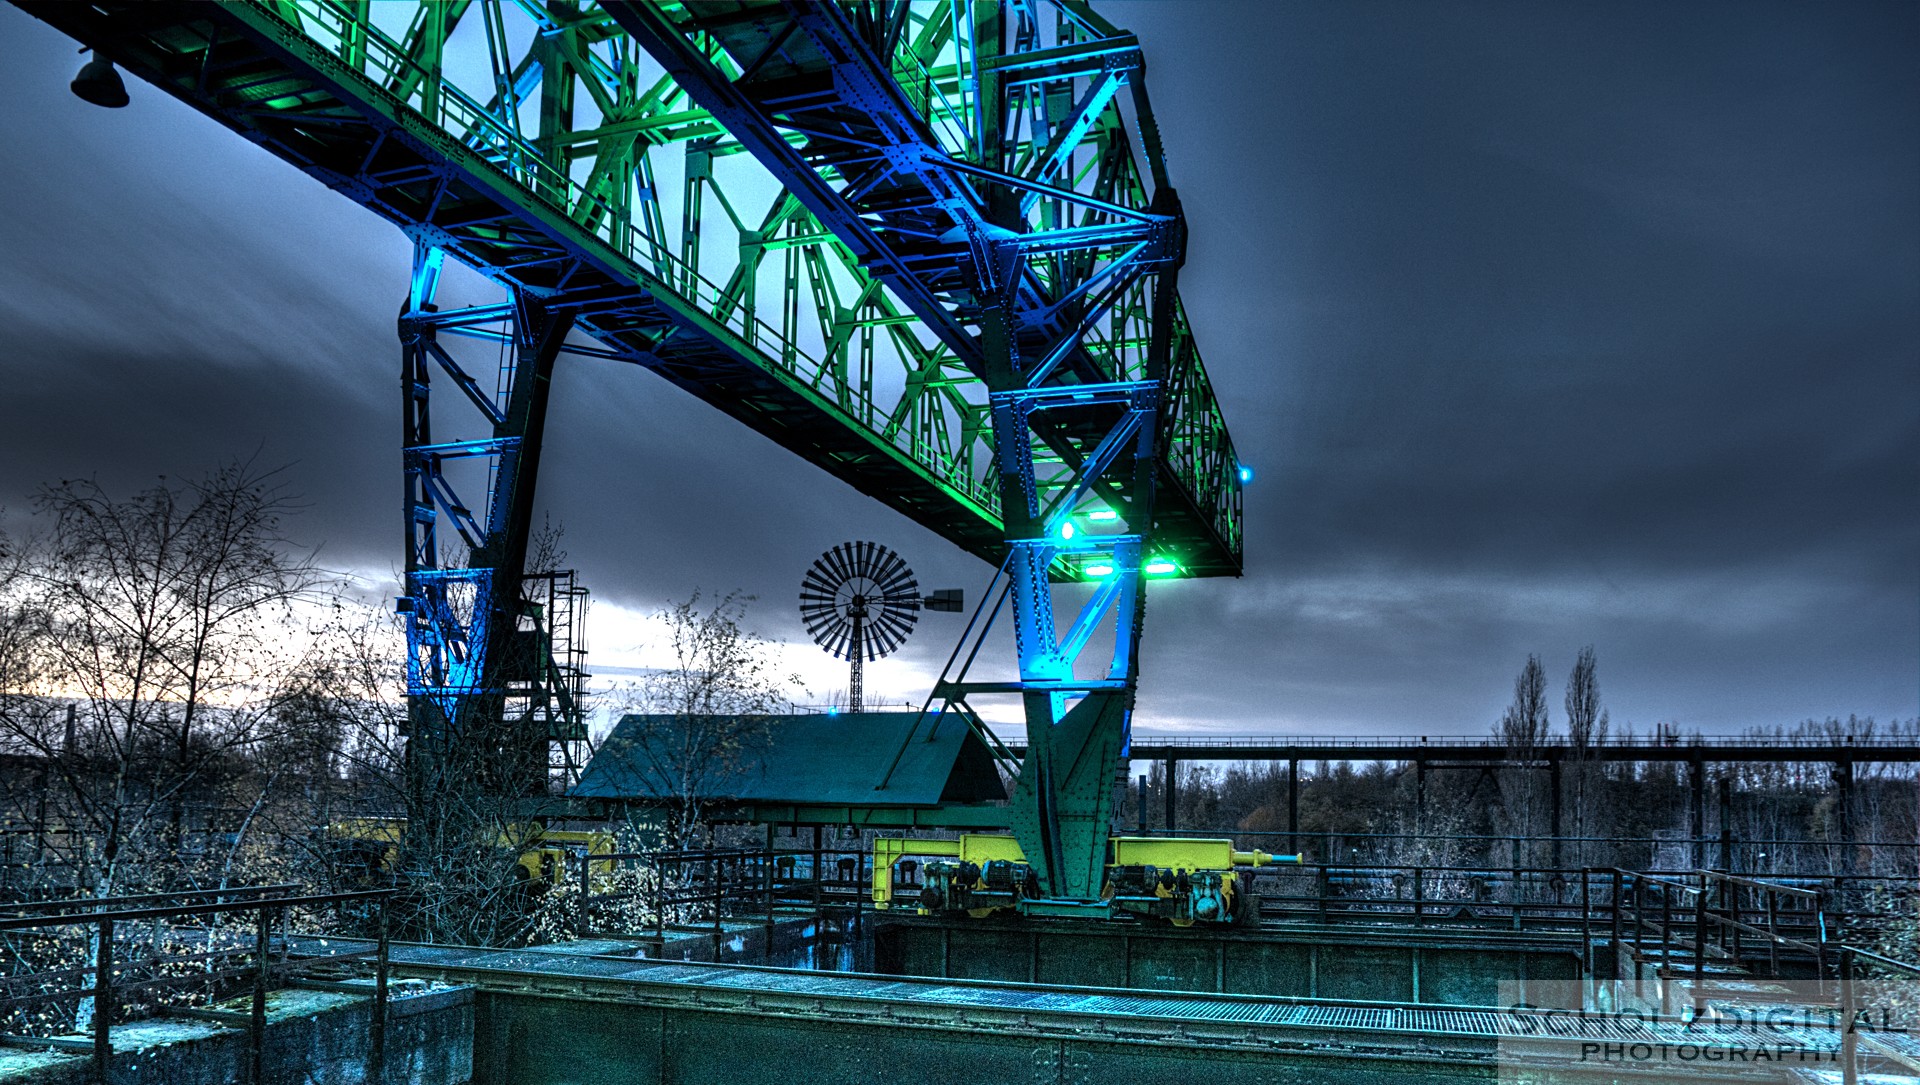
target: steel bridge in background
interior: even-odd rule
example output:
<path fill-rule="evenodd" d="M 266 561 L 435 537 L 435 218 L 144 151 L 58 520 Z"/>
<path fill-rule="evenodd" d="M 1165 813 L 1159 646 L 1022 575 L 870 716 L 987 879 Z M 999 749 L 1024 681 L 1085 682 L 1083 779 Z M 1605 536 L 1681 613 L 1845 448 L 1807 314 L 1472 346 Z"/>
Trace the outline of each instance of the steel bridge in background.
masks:
<path fill-rule="evenodd" d="M 1908 736 L 1882 737 L 1839 736 L 1766 738 L 1734 736 L 1711 736 L 1611 738 L 1579 746 L 1559 738 L 1520 749 L 1491 738 L 1444 736 L 1366 736 L 1352 737 L 1257 735 L 1215 736 L 1155 733 L 1134 735 L 1130 758 L 1151 761 L 1235 761 L 1424 762 L 1499 763 L 1591 760 L 1609 762 L 1801 762 L 1920 763 L 1920 739 Z"/>
<path fill-rule="evenodd" d="M 1019 651 L 1015 681 L 941 676 L 940 707 L 985 730 L 969 697 L 1018 695 L 1028 728 L 1011 821 L 1048 894 L 1073 901 L 1098 897 L 1115 768 L 1128 737 L 1148 577 L 1239 575 L 1241 466 L 1176 289 L 1186 230 L 1146 88 L 1141 44 L 1078 0 L 948 0 L 831 4 L 744 0 L 706 2 L 252 0 L 56 3 L 18 0 L 20 7 L 403 229 L 417 249 L 401 316 L 405 558 L 411 767 L 418 789 L 475 785 L 530 795 L 547 791 L 557 748 L 585 736 L 551 712 L 525 711 L 544 615 L 522 592 L 549 390 L 562 354 L 629 363 L 653 372 L 999 568 L 977 634 L 1009 610 Z M 447 254 L 506 289 L 506 302 L 443 310 L 435 301 Z M 1077 611 L 1056 621 L 1054 585 L 1079 584 Z M 432 409 L 437 384 L 461 412 Z"/>
<path fill-rule="evenodd" d="M 1920 742 L 1909 736 L 1651 736 L 1613 737 L 1581 746 L 1559 739 L 1520 749 L 1493 739 L 1458 736 L 1369 736 L 1365 737 L 1137 734 L 1128 752 L 1129 760 L 1163 764 L 1164 827 L 1175 826 L 1178 797 L 1178 765 L 1195 762 L 1285 762 L 1288 780 L 1288 838 L 1299 838 L 1300 765 L 1318 762 L 1382 762 L 1409 766 L 1414 773 L 1416 818 L 1425 807 L 1427 772 L 1442 769 L 1491 772 L 1522 767 L 1545 772 L 1549 780 L 1550 838 L 1561 838 L 1561 786 L 1566 768 L 1585 763 L 1674 763 L 1686 765 L 1691 845 L 1696 866 L 1705 866 L 1708 769 L 1710 765 L 1748 763 L 1827 764 L 1837 796 L 1838 839 L 1853 841 L 1849 807 L 1859 765 L 1881 764 L 1920 765 Z M 1732 807 L 1731 779 L 1721 777 L 1718 798 L 1723 814 Z M 1142 784 L 1141 807 L 1144 822 L 1145 788 Z"/>

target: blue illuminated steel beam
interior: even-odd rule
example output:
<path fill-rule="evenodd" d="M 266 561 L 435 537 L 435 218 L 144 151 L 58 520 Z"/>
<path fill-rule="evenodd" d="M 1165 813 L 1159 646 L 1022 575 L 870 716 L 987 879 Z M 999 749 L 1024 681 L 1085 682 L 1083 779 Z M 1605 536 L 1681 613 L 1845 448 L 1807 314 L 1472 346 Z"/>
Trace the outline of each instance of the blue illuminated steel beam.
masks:
<path fill-rule="evenodd" d="M 571 311 L 554 311 L 526 292 L 516 292 L 508 304 L 440 313 L 434 303 L 442 254 L 425 245 L 417 247 L 407 306 L 399 321 L 402 348 L 404 520 L 407 534 L 404 595 L 399 603 L 407 629 L 408 770 L 412 792 L 437 795 L 452 786 L 473 786 L 493 795 L 535 795 L 545 793 L 554 744 L 572 736 L 553 732 L 542 713 L 509 711 L 508 698 L 533 668 L 525 655 L 547 649 L 528 642 L 522 584 L 553 366 L 575 321 Z M 505 325 L 506 346 L 495 394 L 486 393 L 437 341 L 439 331 L 468 332 L 482 322 Z M 488 436 L 456 440 L 434 440 L 431 391 L 435 369 L 450 376 L 482 419 Z M 488 489 L 479 516 L 457 494 L 444 469 L 451 461 L 484 459 Z M 464 546 L 445 551 L 437 529 L 443 515 L 452 523 Z"/>
<path fill-rule="evenodd" d="M 970 693 L 1018 692 L 1029 732 L 1011 818 L 1046 895 L 1091 902 L 1102 892 L 1113 777 L 1127 745 L 1146 572 L 1156 544 L 1155 504 L 1178 319 L 1175 276 L 1184 248 L 1183 216 L 1152 147 L 1151 183 L 1133 173 L 1127 129 L 1112 103 L 1129 82 L 1143 107 L 1138 49 L 1077 5 L 978 3 L 949 9 L 967 20 L 968 65 L 956 54 L 953 88 L 974 107 L 957 140 L 942 141 L 932 114 L 934 76 L 928 72 L 918 102 L 901 81 L 904 10 L 790 2 L 666 5 L 608 2 L 605 7 L 667 70 L 930 325 L 988 386 L 1019 676 L 1017 683 L 942 682 L 947 711 L 977 720 L 962 704 Z M 1089 337 L 1110 304 L 1125 290 L 1144 291 L 1149 309 L 1145 350 L 1096 345 Z M 1107 571 L 1062 634 L 1054 614 L 1053 582 L 1095 565 Z M 1098 679 L 1075 673 L 1096 627 L 1113 625 L 1112 651 Z M 1073 516 L 1089 499 L 1115 514 L 1105 532 L 1078 529 Z M 1036 19 L 1046 9 L 1061 13 L 1050 43 Z"/>

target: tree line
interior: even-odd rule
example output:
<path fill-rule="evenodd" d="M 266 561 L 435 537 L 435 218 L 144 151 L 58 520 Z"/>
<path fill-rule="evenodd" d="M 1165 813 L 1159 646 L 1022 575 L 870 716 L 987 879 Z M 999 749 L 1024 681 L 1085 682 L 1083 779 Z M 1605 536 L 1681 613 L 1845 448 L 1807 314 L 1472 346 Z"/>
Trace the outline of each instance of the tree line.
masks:
<path fill-rule="evenodd" d="M 1600 761 L 1592 753 L 1602 743 L 1639 738 L 1631 727 L 1615 730 L 1601 701 L 1596 654 L 1590 646 L 1579 651 L 1563 691 L 1564 731 L 1553 727 L 1545 667 L 1531 655 L 1516 678 L 1511 702 L 1489 728 L 1489 737 L 1506 750 L 1503 764 L 1453 768 L 1430 762 L 1423 782 L 1414 764 L 1377 761 L 1326 761 L 1299 765 L 1296 796 L 1284 763 L 1184 763 L 1175 768 L 1175 827 L 1182 831 L 1221 831 L 1332 862 L 1433 866 L 1690 868 L 1698 862 L 1756 873 L 1868 873 L 1912 877 L 1920 860 L 1914 766 L 1860 762 L 1844 801 L 1830 762 L 1708 763 L 1695 837 L 1695 801 L 1686 764 L 1670 761 Z M 1853 716 L 1805 720 L 1795 725 L 1748 729 L 1740 736 L 1761 744 L 1868 743 L 1892 739 L 1920 745 L 1920 719 L 1886 721 Z M 1122 826 L 1165 830 L 1166 765 L 1148 766 L 1145 803 L 1130 795 Z M 1536 748 L 1549 744 L 1564 748 L 1556 819 L 1551 778 Z M 1688 745 L 1701 734 L 1660 722 L 1648 738 L 1661 745 Z M 1297 809 L 1297 832 L 1288 831 Z"/>

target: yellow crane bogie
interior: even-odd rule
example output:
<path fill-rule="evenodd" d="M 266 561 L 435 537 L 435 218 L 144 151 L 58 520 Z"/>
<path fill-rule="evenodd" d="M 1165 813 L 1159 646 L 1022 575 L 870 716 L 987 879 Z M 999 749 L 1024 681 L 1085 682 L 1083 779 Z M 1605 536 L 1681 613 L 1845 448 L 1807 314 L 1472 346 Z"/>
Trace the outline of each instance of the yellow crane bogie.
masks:
<path fill-rule="evenodd" d="M 1109 859 L 1101 903 L 1106 914 L 1128 913 L 1165 919 L 1184 928 L 1199 923 L 1231 923 L 1251 912 L 1237 872 L 1242 868 L 1300 861 L 1300 857 L 1237 849 L 1231 839 L 1160 837 L 1112 837 L 1109 843 Z M 1038 886 L 1014 836 L 1002 834 L 963 834 L 954 839 L 880 838 L 874 844 L 872 899 L 876 908 L 912 907 L 921 914 L 961 910 L 976 918 L 1007 910 L 1043 909 L 1035 898 Z M 910 857 L 921 857 L 923 875 L 912 903 L 894 899 L 899 890 L 917 888 L 898 877 L 899 863 Z"/>

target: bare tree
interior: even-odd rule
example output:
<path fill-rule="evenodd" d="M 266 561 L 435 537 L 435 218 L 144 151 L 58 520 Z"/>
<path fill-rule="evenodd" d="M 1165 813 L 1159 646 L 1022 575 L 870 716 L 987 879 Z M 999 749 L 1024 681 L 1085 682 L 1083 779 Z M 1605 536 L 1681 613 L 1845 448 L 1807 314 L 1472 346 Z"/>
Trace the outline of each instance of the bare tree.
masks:
<path fill-rule="evenodd" d="M 1595 747 L 1606 743 L 1610 724 L 1609 714 L 1602 708 L 1598 684 L 1596 655 L 1593 646 L 1588 645 L 1580 651 L 1568 679 L 1564 702 L 1567 717 L 1568 739 L 1575 760 L 1568 767 L 1571 773 L 1571 817 L 1569 821 L 1574 836 L 1579 839 L 1573 859 L 1580 866 L 1594 865 L 1601 857 L 1601 851 L 1586 840 L 1605 819 L 1600 807 L 1604 801 L 1604 781 L 1594 757 Z"/>
<path fill-rule="evenodd" d="M 94 481 L 66 481 L 42 489 L 35 502 L 49 529 L 18 544 L 8 594 L 14 654 L 0 734 L 14 751 L 37 759 L 47 770 L 74 847 L 70 859 L 79 884 L 103 896 L 122 888 L 127 858 L 179 857 L 181 825 L 188 800 L 212 798 L 273 721 L 276 701 L 286 694 L 286 631 L 293 623 L 293 605 L 316 588 L 322 576 L 308 555 L 297 553 L 281 533 L 281 521 L 297 506 L 273 473 L 243 463 L 223 467 L 194 482 L 162 480 L 130 497 L 117 498 Z"/>
<path fill-rule="evenodd" d="M 1549 737 L 1550 723 L 1546 701 L 1545 671 L 1537 655 L 1531 655 L 1515 681 L 1513 698 L 1497 725 L 1497 732 L 1506 749 L 1511 767 L 1502 770 L 1499 776 L 1503 831 L 1514 840 L 1513 865 L 1536 865 L 1540 857 L 1521 851 L 1519 841 L 1545 833 L 1542 814 L 1546 812 L 1547 800 L 1537 764 L 1537 746 Z"/>
<path fill-rule="evenodd" d="M 766 744 L 772 714 L 792 711 L 790 691 L 801 684 L 798 675 L 776 675 L 772 652 L 776 645 L 744 628 L 745 607 L 753 598 L 733 591 L 704 606 L 699 591 L 684 601 L 673 603 L 660 615 L 666 626 L 670 665 L 643 679 L 631 691 L 629 707 L 645 715 L 645 725 L 628 732 L 638 755 L 629 760 L 644 773 L 650 789 L 666 797 L 664 830 L 668 843 L 679 848 L 692 841 L 717 790 Z"/>

